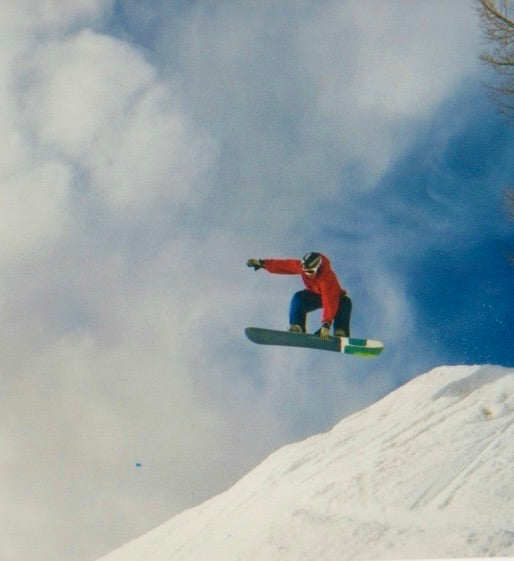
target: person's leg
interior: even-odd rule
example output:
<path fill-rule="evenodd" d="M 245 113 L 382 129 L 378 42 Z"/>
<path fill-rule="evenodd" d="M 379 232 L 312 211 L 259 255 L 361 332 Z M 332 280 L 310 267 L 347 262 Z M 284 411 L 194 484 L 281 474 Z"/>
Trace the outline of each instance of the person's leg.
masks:
<path fill-rule="evenodd" d="M 338 336 L 343 336 L 350 337 L 350 321 L 352 309 L 352 302 L 350 298 L 345 295 L 341 295 L 338 311 L 334 320 L 334 333 L 338 332 Z"/>
<path fill-rule="evenodd" d="M 299 325 L 306 333 L 306 314 L 322 307 L 321 297 L 317 294 L 308 290 L 303 290 L 294 294 L 290 304 L 289 319 L 291 325 Z"/>

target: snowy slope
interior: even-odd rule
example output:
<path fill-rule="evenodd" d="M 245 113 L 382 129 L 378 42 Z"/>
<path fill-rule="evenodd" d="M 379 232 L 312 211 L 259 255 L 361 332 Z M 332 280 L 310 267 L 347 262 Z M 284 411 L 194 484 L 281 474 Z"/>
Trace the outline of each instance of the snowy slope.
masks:
<path fill-rule="evenodd" d="M 491 366 L 439 367 L 418 377 L 368 408 L 342 421 L 329 432 L 280 449 L 226 492 L 173 518 L 167 523 L 104 557 L 100 561 L 275 561 L 455 557 L 514 556 L 514 369 Z"/>

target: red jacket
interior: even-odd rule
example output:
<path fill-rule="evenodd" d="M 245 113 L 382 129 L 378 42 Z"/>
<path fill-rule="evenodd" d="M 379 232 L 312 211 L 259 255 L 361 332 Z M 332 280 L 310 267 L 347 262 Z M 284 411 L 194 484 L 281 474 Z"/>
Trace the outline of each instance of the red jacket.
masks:
<path fill-rule="evenodd" d="M 307 289 L 321 296 L 323 309 L 322 322 L 332 322 L 334 319 L 339 307 L 340 299 L 341 294 L 346 295 L 346 291 L 340 284 L 332 268 L 328 258 L 322 255 L 322 264 L 316 275 L 308 276 L 302 270 L 301 261 L 297 259 L 264 259 L 264 268 L 271 273 L 280 274 L 300 274 Z"/>

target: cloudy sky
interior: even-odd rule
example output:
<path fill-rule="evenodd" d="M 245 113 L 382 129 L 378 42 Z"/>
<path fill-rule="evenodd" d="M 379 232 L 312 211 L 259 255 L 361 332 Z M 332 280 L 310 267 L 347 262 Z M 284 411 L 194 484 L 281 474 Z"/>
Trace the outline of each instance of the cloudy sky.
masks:
<path fill-rule="evenodd" d="M 90 561 L 228 487 L 280 445 L 320 432 L 414 376 L 440 364 L 493 363 L 512 366 L 513 269 L 506 256 L 514 248 L 513 227 L 503 204 L 504 190 L 514 178 L 514 138 L 482 87 L 488 71 L 477 61 L 484 42 L 471 1 L 258 1 L 3 0 L 0 16 L 0 244 L 0 543 L 0 561 L 33 561 L 36 547 L 38 561 Z M 325 251 L 354 302 L 352 335 L 383 339 L 387 350 L 375 361 L 309 351 L 257 347 L 244 338 L 245 325 L 286 328 L 290 295 L 301 287 L 299 279 L 252 271 L 244 265 L 249 257 L 299 257 L 310 250 Z M 309 326 L 317 329 L 320 315 L 312 314 Z"/>

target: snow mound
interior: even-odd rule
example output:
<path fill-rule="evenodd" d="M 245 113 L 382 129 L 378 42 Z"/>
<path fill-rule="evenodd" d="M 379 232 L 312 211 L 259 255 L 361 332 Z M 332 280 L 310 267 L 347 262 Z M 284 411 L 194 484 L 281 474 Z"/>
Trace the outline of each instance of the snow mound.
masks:
<path fill-rule="evenodd" d="M 320 560 L 514 556 L 514 368 L 483 365 L 440 367 L 416 378 L 373 405 L 345 419 L 328 432 L 280 449 L 226 492 L 175 517 L 160 527 L 104 557 L 100 561 L 289 561 Z"/>

